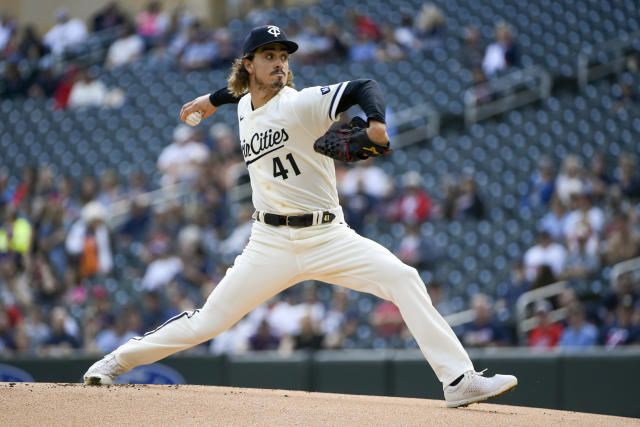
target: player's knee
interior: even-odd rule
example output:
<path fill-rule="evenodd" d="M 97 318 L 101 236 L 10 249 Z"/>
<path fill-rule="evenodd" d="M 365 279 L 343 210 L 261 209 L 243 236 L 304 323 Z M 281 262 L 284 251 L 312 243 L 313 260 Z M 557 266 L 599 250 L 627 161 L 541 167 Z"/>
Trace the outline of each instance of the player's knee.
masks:
<path fill-rule="evenodd" d="M 398 286 L 411 288 L 418 287 L 424 287 L 423 283 L 417 270 L 413 267 L 409 266 L 403 263 L 400 268 L 399 267 L 395 273 L 394 271 L 394 277 L 396 278 L 396 282 Z"/>

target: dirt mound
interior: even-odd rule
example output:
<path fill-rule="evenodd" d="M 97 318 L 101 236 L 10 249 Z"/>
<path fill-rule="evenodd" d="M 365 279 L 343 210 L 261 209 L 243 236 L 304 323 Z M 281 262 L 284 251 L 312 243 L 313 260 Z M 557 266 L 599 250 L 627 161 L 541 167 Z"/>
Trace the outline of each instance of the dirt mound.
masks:
<path fill-rule="evenodd" d="M 640 420 L 591 414 L 481 403 L 460 409 L 447 409 L 442 401 L 404 398 L 316 393 L 296 391 L 248 389 L 206 386 L 122 385 L 103 387 L 92 387 L 78 384 L 22 383 L 0 383 L 0 425 L 15 426 L 50 425 L 133 425 L 137 426 L 182 425 L 277 425 L 328 426 L 347 425 L 351 426 L 392 425 L 489 425 L 493 426 L 540 425 L 631 425 L 640 426 Z"/>

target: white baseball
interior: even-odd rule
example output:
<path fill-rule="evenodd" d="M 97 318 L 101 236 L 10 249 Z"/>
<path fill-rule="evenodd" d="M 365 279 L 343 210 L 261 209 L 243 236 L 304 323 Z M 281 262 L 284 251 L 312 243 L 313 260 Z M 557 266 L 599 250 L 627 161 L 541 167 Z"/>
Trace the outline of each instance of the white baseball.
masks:
<path fill-rule="evenodd" d="M 188 125 L 193 126 L 195 126 L 199 124 L 202 118 L 202 112 L 200 111 L 196 111 L 191 113 L 187 116 L 187 117 L 185 121 Z"/>

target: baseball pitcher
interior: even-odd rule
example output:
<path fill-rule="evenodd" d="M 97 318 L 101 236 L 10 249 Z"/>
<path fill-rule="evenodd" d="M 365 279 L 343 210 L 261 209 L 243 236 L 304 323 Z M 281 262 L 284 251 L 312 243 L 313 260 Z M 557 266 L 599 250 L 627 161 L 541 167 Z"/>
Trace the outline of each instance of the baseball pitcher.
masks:
<path fill-rule="evenodd" d="M 247 35 L 243 45 L 243 57 L 235 60 L 225 88 L 199 97 L 183 106 L 180 114 L 181 120 L 193 124 L 212 115 L 222 104 L 237 104 L 241 150 L 250 175 L 255 211 L 250 240 L 201 309 L 179 314 L 143 336 L 132 339 L 91 366 L 84 376 L 85 384 L 111 384 L 117 376 L 139 365 L 148 364 L 213 338 L 237 322 L 248 312 L 279 292 L 302 281 L 314 279 L 373 294 L 394 303 L 443 386 L 447 407 L 463 406 L 502 394 L 517 385 L 517 379 L 509 374 L 486 377 L 475 371 L 471 361 L 453 331 L 432 305 L 425 286 L 416 270 L 404 264 L 384 247 L 357 234 L 345 223 L 337 192 L 334 159 L 351 162 L 387 154 L 391 151 L 385 125 L 385 106 L 381 90 L 375 81 L 362 79 L 297 90 L 292 87 L 293 74 L 289 69 L 289 56 L 299 48 L 279 27 L 272 25 L 255 28 Z M 357 119 L 335 131 L 327 131 L 339 114 L 355 104 L 359 104 L 369 121 Z"/>

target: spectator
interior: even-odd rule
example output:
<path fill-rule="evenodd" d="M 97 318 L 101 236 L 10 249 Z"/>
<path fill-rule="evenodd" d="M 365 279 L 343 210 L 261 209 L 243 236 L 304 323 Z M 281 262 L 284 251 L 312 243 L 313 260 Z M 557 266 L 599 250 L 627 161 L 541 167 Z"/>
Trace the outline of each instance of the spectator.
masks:
<path fill-rule="evenodd" d="M 215 31 L 214 36 L 214 40 L 217 46 L 217 54 L 214 60 L 213 66 L 225 66 L 233 61 L 236 55 L 236 51 L 231 32 L 226 28 L 220 28 Z"/>
<path fill-rule="evenodd" d="M 591 229 L 589 225 L 583 222 L 576 227 L 574 236 L 570 244 L 566 263 L 563 271 L 560 277 L 564 279 L 586 279 L 598 271 L 599 265 L 599 260 L 598 241 Z M 589 245 L 590 240 L 596 243 L 590 250 Z"/>
<path fill-rule="evenodd" d="M 227 259 L 231 260 L 241 253 L 248 241 L 251 234 L 251 230 L 253 222 L 251 216 L 250 208 L 247 206 L 243 206 L 239 208 L 236 216 L 237 220 L 236 226 L 228 237 L 220 244 L 220 251 Z"/>
<path fill-rule="evenodd" d="M 317 324 L 312 320 L 310 315 L 305 315 L 301 320 L 300 332 L 294 337 L 294 350 L 307 350 L 311 351 L 316 350 L 320 350 L 322 347 L 324 339 L 324 335 L 320 332 Z"/>
<path fill-rule="evenodd" d="M 477 220 L 484 219 L 484 203 L 477 192 L 477 184 L 474 177 L 470 175 L 466 175 L 462 180 L 460 187 L 460 190 L 454 203 L 454 217 L 462 219 L 472 218 Z"/>
<path fill-rule="evenodd" d="M 151 216 L 148 197 L 142 195 L 138 195 L 133 199 L 131 207 L 129 210 L 127 218 L 121 227 L 119 233 L 120 236 L 123 240 L 124 245 L 131 242 L 144 242 L 148 236 L 151 224 Z M 149 330 L 147 327 L 145 330 Z"/>
<path fill-rule="evenodd" d="M 555 177 L 552 160 L 548 156 L 542 155 L 538 163 L 538 168 L 532 175 L 529 182 L 528 194 L 525 200 L 525 204 L 534 208 L 542 207 L 545 208 L 552 198 L 555 187 Z"/>
<path fill-rule="evenodd" d="M 9 98 L 23 96 L 27 95 L 28 83 L 21 75 L 17 63 L 13 62 L 7 62 L 3 78 L 0 82 L 0 97 L 5 98 Z"/>
<path fill-rule="evenodd" d="M 5 307 L 0 300 L 0 353 L 7 355 L 15 348 L 13 335 L 8 312 Z"/>
<path fill-rule="evenodd" d="M 68 11 L 65 9 L 60 9 L 56 14 L 56 23 L 45 35 L 43 41 L 46 46 L 56 55 L 61 55 L 67 49 L 87 40 L 88 33 L 84 22 L 77 18 L 70 18 Z"/>
<path fill-rule="evenodd" d="M 249 346 L 251 350 L 255 351 L 274 350 L 278 349 L 280 343 L 280 339 L 271 332 L 269 325 L 265 319 L 260 324 L 256 333 L 252 335 L 249 339 Z"/>
<path fill-rule="evenodd" d="M 592 157 L 589 164 L 589 169 L 586 175 L 585 186 L 586 191 L 596 203 L 603 200 L 605 196 L 609 186 L 613 183 L 613 179 L 608 174 L 606 170 L 606 164 L 605 157 L 602 153 L 598 153 Z"/>
<path fill-rule="evenodd" d="M 619 82 L 617 88 L 615 85 L 613 89 L 618 89 L 614 96 L 615 101 L 614 106 L 615 110 L 628 109 L 637 106 L 639 101 L 638 95 L 635 89 L 633 78 L 630 74 L 624 74 Z"/>
<path fill-rule="evenodd" d="M 18 211 L 12 207 L 6 207 L 5 209 L 3 221 L 0 225 L 0 256 L 7 255 L 16 259 L 20 260 L 27 256 L 31 247 L 33 232 L 33 228 L 28 219 L 18 214 Z"/>
<path fill-rule="evenodd" d="M 553 196 L 550 203 L 550 209 L 540 220 L 538 224 L 538 228 L 549 233 L 552 238 L 557 241 L 564 241 L 566 236 L 565 235 L 567 228 L 567 215 L 565 206 L 559 198 L 555 196 Z"/>
<path fill-rule="evenodd" d="M 382 38 L 382 33 L 378 26 L 372 18 L 366 15 L 356 12 L 351 15 L 351 18 L 354 24 L 354 30 L 357 38 L 361 38 L 371 40 L 374 42 L 379 42 Z"/>
<path fill-rule="evenodd" d="M 88 70 L 82 69 L 77 73 L 76 78 L 69 95 L 68 104 L 69 108 L 98 107 L 118 107 L 122 105 L 124 101 L 124 94 L 121 90 L 117 88 L 110 90 L 107 87 L 102 81 L 98 79 L 96 75 Z"/>
<path fill-rule="evenodd" d="M 466 347 L 481 347 L 502 346 L 508 344 L 508 338 L 505 329 L 493 318 L 491 304 L 488 297 L 484 294 L 478 293 L 472 299 L 472 308 L 474 312 L 474 321 L 466 326 L 462 335 L 462 341 Z"/>
<path fill-rule="evenodd" d="M 482 63 L 483 70 L 488 77 L 493 77 L 499 72 L 508 68 L 519 65 L 519 55 L 518 50 L 513 38 L 511 26 L 504 22 L 499 22 L 494 27 L 496 41 L 487 47 L 485 53 Z"/>
<path fill-rule="evenodd" d="M 169 249 L 169 242 L 167 238 L 163 236 L 157 235 L 151 241 L 149 245 L 149 249 L 152 259 L 147 268 L 142 281 L 142 288 L 148 291 L 156 291 L 165 288 L 176 276 L 182 270 L 183 266 L 179 257 L 172 254 Z"/>
<path fill-rule="evenodd" d="M 511 269 L 510 279 L 507 287 L 498 290 L 499 294 L 504 300 L 510 312 L 515 313 L 515 310 L 517 301 L 522 294 L 530 290 L 531 286 L 531 281 L 527 279 L 525 272 L 524 264 L 521 262 L 516 262 Z"/>
<path fill-rule="evenodd" d="M 349 57 L 350 61 L 355 62 L 370 62 L 376 59 L 376 53 L 377 45 L 373 38 L 367 36 L 363 34 L 358 34 L 354 43 L 350 46 L 349 53 Z"/>
<path fill-rule="evenodd" d="M 403 192 L 394 203 L 392 209 L 392 217 L 394 221 L 408 223 L 421 223 L 430 218 L 432 203 L 428 193 L 422 187 L 422 179 L 419 173 L 414 171 L 409 171 L 403 177 Z"/>
<path fill-rule="evenodd" d="M 614 284 L 613 289 L 610 293 L 606 295 L 603 301 L 603 307 L 606 309 L 607 313 L 601 317 L 606 325 L 613 322 L 619 308 L 624 300 L 630 298 L 633 306 L 640 302 L 639 287 L 634 285 L 633 272 L 626 272 L 618 276 Z"/>
<path fill-rule="evenodd" d="M 111 1 L 105 5 L 105 7 L 97 12 L 93 17 L 92 22 L 92 28 L 93 32 L 97 32 L 110 29 L 125 24 L 126 20 L 125 14 L 121 11 L 117 1 Z"/>
<path fill-rule="evenodd" d="M 3 10 L 0 14 L 0 53 L 2 53 L 9 42 L 10 39 L 16 30 L 17 26 L 16 22 L 11 17 L 9 13 Z M 0 59 L 2 59 L 2 55 L 0 55 Z"/>
<path fill-rule="evenodd" d="M 580 303 L 576 302 L 569 309 L 568 325 L 564 330 L 560 339 L 559 346 L 568 352 L 578 352 L 585 348 L 594 346 L 597 342 L 598 334 L 597 328 L 591 324 L 586 322 L 584 308 Z"/>
<path fill-rule="evenodd" d="M 70 317 L 65 308 L 61 306 L 55 306 L 52 311 L 50 317 L 51 331 L 51 335 L 44 344 L 43 350 L 45 355 L 51 357 L 59 357 L 68 356 L 76 349 L 80 348 L 80 343 L 73 333 L 77 330 L 77 325 L 74 320 Z"/>
<path fill-rule="evenodd" d="M 346 197 L 350 197 L 356 194 L 358 188 L 362 188 L 363 193 L 372 198 L 374 205 L 386 198 L 391 193 L 392 184 L 390 179 L 383 169 L 375 165 L 372 159 L 368 159 L 347 170 L 339 184 L 339 191 Z"/>
<path fill-rule="evenodd" d="M 109 274 L 113 266 L 113 259 L 110 246 L 109 230 L 106 225 L 106 213 L 103 206 L 98 201 L 93 201 L 84 206 L 82 210 L 81 218 L 74 223 L 69 231 L 65 243 L 67 252 L 77 260 L 77 266 L 79 275 L 81 279 L 92 277 L 98 274 Z"/>
<path fill-rule="evenodd" d="M 406 231 L 400 242 L 398 249 L 395 252 L 396 256 L 405 263 L 414 267 L 419 270 L 423 270 L 432 267 L 435 263 L 437 256 L 435 250 L 428 240 L 422 236 L 418 225 L 414 223 L 409 223 L 406 227 Z"/>
<path fill-rule="evenodd" d="M 325 28 L 324 36 L 328 41 L 329 47 L 325 53 L 324 61 L 341 60 L 347 57 L 349 50 L 349 44 L 351 35 L 342 29 L 335 21 L 331 21 Z"/>
<path fill-rule="evenodd" d="M 370 315 L 369 322 L 374 329 L 377 335 L 383 338 L 392 338 L 400 335 L 405 327 L 401 314 L 397 306 L 390 301 L 384 300 L 379 300 L 376 304 Z"/>
<path fill-rule="evenodd" d="M 558 276 L 563 270 L 566 263 L 566 249 L 561 245 L 553 241 L 549 233 L 543 230 L 538 233 L 538 243 L 526 251 L 524 255 L 524 264 L 526 276 L 528 280 L 533 281 L 536 276 L 539 265 L 549 265 L 553 274 Z"/>
<path fill-rule="evenodd" d="M 603 211 L 598 207 L 593 205 L 591 196 L 585 192 L 580 193 L 573 193 L 572 198 L 575 209 L 567 215 L 564 233 L 567 238 L 570 239 L 575 235 L 576 229 L 580 224 L 585 223 L 593 232 L 597 234 L 602 232 L 604 227 L 605 217 Z M 594 244 L 597 244 L 597 238 Z"/>
<path fill-rule="evenodd" d="M 76 80 L 76 75 L 80 69 L 75 65 L 70 65 L 66 71 L 63 74 L 55 90 L 54 94 L 54 98 L 53 109 L 58 110 L 66 109 L 68 105 L 69 97 Z"/>
<path fill-rule="evenodd" d="M 432 304 L 441 315 L 444 316 L 454 313 L 454 310 L 450 303 L 450 298 L 446 297 L 441 283 L 436 281 L 432 281 L 427 286 L 427 290 L 432 303 Z"/>
<path fill-rule="evenodd" d="M 42 100 L 44 98 L 49 98 L 53 97 L 60 83 L 60 79 L 55 73 L 51 66 L 46 66 L 38 69 L 35 77 L 28 89 L 28 95 L 30 98 Z"/>
<path fill-rule="evenodd" d="M 201 169 L 209 157 L 209 151 L 204 144 L 193 140 L 193 130 L 187 125 L 181 124 L 174 130 L 173 137 L 173 142 L 162 151 L 158 159 L 158 169 L 163 173 L 162 184 L 168 186 L 183 181 L 194 182 L 201 173 Z"/>
<path fill-rule="evenodd" d="M 536 274 L 531 284 L 531 290 L 532 290 L 547 286 L 556 282 L 556 277 L 552 271 L 551 267 L 546 264 L 542 264 L 537 266 L 536 270 Z"/>
<path fill-rule="evenodd" d="M 162 12 L 162 7 L 159 1 L 150 1 L 147 5 L 145 9 L 138 13 L 135 19 L 137 26 L 137 32 L 145 41 L 145 45 L 148 47 L 152 47 L 158 43 L 169 27 L 170 22 L 166 13 Z"/>
<path fill-rule="evenodd" d="M 113 42 L 109 48 L 106 59 L 106 63 L 107 67 L 112 68 L 131 63 L 140 57 L 144 51 L 144 40 L 135 32 L 135 28 L 131 24 L 127 24 L 120 30 L 118 39 Z"/>
<path fill-rule="evenodd" d="M 125 194 L 120 185 L 117 173 L 111 169 L 106 169 L 100 176 L 100 190 L 97 196 L 97 200 L 107 209 L 111 209 L 113 204 L 124 199 Z"/>
<path fill-rule="evenodd" d="M 298 299 L 294 292 L 290 290 L 284 295 L 282 300 L 276 302 L 266 317 L 273 333 L 279 337 L 284 337 L 285 335 L 294 336 L 300 332 L 301 320 L 306 314 L 304 306 L 298 303 Z"/>
<path fill-rule="evenodd" d="M 169 312 L 163 307 L 162 296 L 161 292 L 157 291 L 147 291 L 142 293 L 141 309 L 142 329 L 146 331 L 153 330 L 158 327 L 171 317 Z"/>
<path fill-rule="evenodd" d="M 218 50 L 218 46 L 212 37 L 197 21 L 190 30 L 189 34 L 189 38 L 186 44 L 180 53 L 178 62 L 181 68 L 186 71 L 196 70 L 211 67 L 216 60 Z"/>
<path fill-rule="evenodd" d="M 42 41 L 34 25 L 28 25 L 24 27 L 22 38 L 19 44 L 19 51 L 20 57 L 26 59 L 31 64 L 35 66 L 39 66 L 39 60 L 48 53 L 48 49 Z"/>
<path fill-rule="evenodd" d="M 637 171 L 637 162 L 633 155 L 628 153 L 624 153 L 619 157 L 618 162 L 617 181 L 616 179 L 615 187 L 621 192 L 624 197 L 631 199 L 631 201 L 636 202 L 640 201 L 640 177 Z"/>
<path fill-rule="evenodd" d="M 383 40 L 379 43 L 375 52 L 375 59 L 380 62 L 397 62 L 405 58 L 405 52 L 395 38 L 393 30 L 389 27 L 383 27 Z"/>
<path fill-rule="evenodd" d="M 28 311 L 24 321 L 25 330 L 29 338 L 30 343 L 34 349 L 39 349 L 49 338 L 51 334 L 50 327 L 42 320 L 42 309 L 39 307 L 34 307 Z"/>
<path fill-rule="evenodd" d="M 445 17 L 441 10 L 435 5 L 431 3 L 424 3 L 416 20 L 416 25 L 417 35 L 421 43 L 421 47 L 424 49 L 430 49 L 438 47 L 442 44 L 442 38 L 445 27 Z"/>
<path fill-rule="evenodd" d="M 139 313 L 134 308 L 128 308 L 116 318 L 115 323 L 112 328 L 104 329 L 97 334 L 95 341 L 97 349 L 103 354 L 109 353 L 132 338 L 138 336 L 139 323 Z"/>
<path fill-rule="evenodd" d="M 400 26 L 396 27 L 393 34 L 395 39 L 400 46 L 407 52 L 413 52 L 420 49 L 420 43 L 413 27 L 413 17 L 408 14 L 403 14 Z"/>
<path fill-rule="evenodd" d="M 617 263 L 634 257 L 640 255 L 640 237 L 633 227 L 629 215 L 623 212 L 618 214 L 614 220 L 609 235 L 605 241 L 603 255 L 603 263 L 606 265 L 613 265 Z"/>
<path fill-rule="evenodd" d="M 565 205 L 570 206 L 571 198 L 572 194 L 577 193 L 579 194 L 584 192 L 584 183 L 582 177 L 582 165 L 579 159 L 574 155 L 567 155 L 564 161 L 562 170 L 557 179 L 556 184 L 556 194 Z"/>
<path fill-rule="evenodd" d="M 621 301 L 621 303 L 617 310 L 617 315 L 615 321 L 610 324 L 605 326 L 601 332 L 600 343 L 610 349 L 616 347 L 623 345 L 640 344 L 640 326 L 633 323 L 634 303 L 632 296 L 627 294 Z"/>
<path fill-rule="evenodd" d="M 552 307 L 550 302 L 546 300 L 539 300 L 535 306 L 535 314 L 538 322 L 536 327 L 532 330 L 530 332 L 528 336 L 528 346 L 535 348 L 544 348 L 546 349 L 556 347 L 563 332 L 563 326 L 557 322 L 551 322 L 549 315 Z"/>
<path fill-rule="evenodd" d="M 476 28 L 471 26 L 464 29 L 463 36 L 462 62 L 465 66 L 465 68 L 472 70 L 479 70 L 482 74 L 482 76 L 486 78 L 482 69 L 483 52 L 480 31 Z"/>

